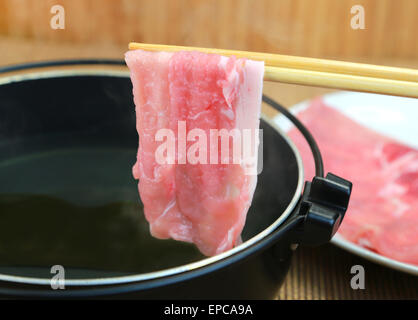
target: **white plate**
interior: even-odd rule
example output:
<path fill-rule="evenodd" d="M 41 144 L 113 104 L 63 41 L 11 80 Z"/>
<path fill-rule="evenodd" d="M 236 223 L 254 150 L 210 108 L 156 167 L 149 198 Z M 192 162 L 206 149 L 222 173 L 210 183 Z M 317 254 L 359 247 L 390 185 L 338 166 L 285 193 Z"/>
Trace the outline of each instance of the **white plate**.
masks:
<path fill-rule="evenodd" d="M 325 95 L 322 98 L 327 105 L 336 109 L 357 122 L 377 132 L 390 137 L 402 143 L 418 149 L 418 99 L 397 97 L 373 94 L 350 92 L 337 92 Z M 391 268 L 418 276 L 418 266 L 397 261 L 381 255 L 359 246 L 345 239 L 338 234 L 330 241 L 334 244 L 352 253 L 369 260 Z M 283 130 L 287 131 L 292 127 L 291 122 L 281 115 L 277 115 L 274 120 Z M 305 101 L 291 107 L 291 112 L 295 114 L 309 106 L 310 101 Z"/>

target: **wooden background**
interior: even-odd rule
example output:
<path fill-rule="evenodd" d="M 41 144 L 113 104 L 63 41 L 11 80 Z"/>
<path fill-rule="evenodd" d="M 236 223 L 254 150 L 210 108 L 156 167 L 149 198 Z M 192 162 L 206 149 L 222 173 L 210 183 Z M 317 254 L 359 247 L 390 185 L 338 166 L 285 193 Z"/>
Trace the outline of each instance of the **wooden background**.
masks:
<path fill-rule="evenodd" d="M 80 46 L 99 45 L 111 45 L 125 49 L 129 41 L 212 47 L 249 50 L 318 57 L 349 59 L 366 58 L 370 63 L 375 59 L 389 58 L 418 60 L 418 0 L 412 0 L 0 0 L 0 37 L 38 41 L 47 44 L 75 44 Z M 365 6 L 366 30 L 354 30 L 350 28 L 351 7 L 357 3 Z M 66 30 L 54 30 L 50 28 L 51 6 L 59 4 L 65 8 L 66 22 Z M 0 54 L 4 54 L 5 47 L 1 47 Z"/>

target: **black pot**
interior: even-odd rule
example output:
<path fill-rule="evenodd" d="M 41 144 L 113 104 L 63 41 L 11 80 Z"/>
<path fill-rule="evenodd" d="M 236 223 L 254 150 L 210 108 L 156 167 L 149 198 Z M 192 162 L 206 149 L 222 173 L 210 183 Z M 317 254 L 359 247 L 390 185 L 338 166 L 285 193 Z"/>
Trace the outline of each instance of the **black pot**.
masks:
<path fill-rule="evenodd" d="M 64 61 L 3 68 L 0 72 L 20 71 L 19 75 L 10 75 L 0 78 L 0 297 L 53 297 L 62 298 L 93 297 L 154 298 L 198 298 L 269 299 L 274 298 L 287 273 L 295 244 L 319 244 L 327 242 L 335 233 L 344 215 L 351 190 L 351 183 L 332 174 L 322 177 L 322 161 L 314 140 L 298 121 L 288 114 L 306 136 L 314 152 L 318 176 L 304 186 L 302 162 L 297 150 L 290 140 L 263 115 L 262 121 L 264 161 L 254 198 L 242 236 L 243 244 L 222 254 L 208 258 L 202 256 L 193 245 L 169 240 L 158 240 L 151 237 L 143 214 L 136 183 L 131 174 L 137 148 L 137 137 L 131 84 L 127 70 L 123 70 L 82 68 L 81 64 L 124 64 L 119 61 L 102 61 Z M 56 269 L 50 269 L 55 265 L 63 266 L 65 273 L 65 289 L 53 289 L 50 283 Z M 265 101 L 278 108 L 277 104 L 264 96 Z M 35 72 L 28 72 L 33 67 L 44 68 Z M 61 70 L 64 65 L 71 65 L 71 69 Z"/>

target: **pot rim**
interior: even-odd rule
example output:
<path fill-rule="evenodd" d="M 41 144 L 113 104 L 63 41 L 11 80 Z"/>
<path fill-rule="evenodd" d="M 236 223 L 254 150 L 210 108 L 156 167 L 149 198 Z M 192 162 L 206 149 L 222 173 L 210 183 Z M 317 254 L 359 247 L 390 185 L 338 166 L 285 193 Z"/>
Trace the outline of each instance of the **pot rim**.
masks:
<path fill-rule="evenodd" d="M 304 182 L 304 172 L 301 155 L 294 144 L 288 136 L 270 119 L 265 114 L 261 113 L 260 118 L 272 127 L 277 133 L 283 137 L 290 147 L 295 156 L 298 167 L 298 180 L 296 189 L 292 199 L 286 208 L 279 217 L 268 227 L 256 235 L 239 245 L 223 253 L 194 262 L 161 270 L 138 274 L 124 276 L 81 279 L 65 279 L 65 286 L 97 286 L 123 284 L 138 282 L 147 281 L 176 276 L 192 271 L 196 271 L 215 264 L 221 262 L 229 264 L 237 260 L 230 258 L 244 252 L 253 245 L 262 243 L 264 239 L 278 229 L 291 214 L 297 205 L 301 196 Z M 0 78 L 0 85 L 2 85 L 19 82 L 60 77 L 87 76 L 105 76 L 112 77 L 129 78 L 129 71 L 105 70 L 102 68 L 73 70 L 55 70 L 39 72 L 33 72 L 8 76 Z M 10 275 L 0 273 L 0 281 L 10 282 L 33 285 L 51 286 L 51 279 Z"/>

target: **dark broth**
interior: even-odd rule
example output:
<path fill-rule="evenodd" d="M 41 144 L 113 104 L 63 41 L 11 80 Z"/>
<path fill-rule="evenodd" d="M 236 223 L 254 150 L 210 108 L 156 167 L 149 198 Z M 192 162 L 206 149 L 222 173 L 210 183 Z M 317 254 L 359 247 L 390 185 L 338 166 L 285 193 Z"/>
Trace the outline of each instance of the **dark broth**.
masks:
<path fill-rule="evenodd" d="M 35 274 L 46 277 L 50 276 L 50 269 L 54 264 L 66 267 L 66 277 L 86 277 L 148 272 L 176 266 L 201 259 L 203 257 L 193 245 L 171 240 L 159 240 L 152 237 L 143 213 L 143 207 L 137 192 L 136 182 L 132 177 L 130 170 L 135 154 L 135 150 L 89 150 L 85 149 L 49 152 L 20 158 L 0 164 L 0 181 L 7 182 L 0 186 L 0 271 L 20 275 Z M 20 176 L 26 183 L 15 179 Z"/>

